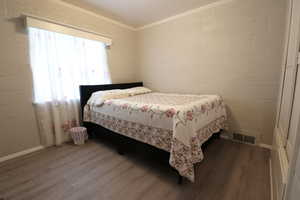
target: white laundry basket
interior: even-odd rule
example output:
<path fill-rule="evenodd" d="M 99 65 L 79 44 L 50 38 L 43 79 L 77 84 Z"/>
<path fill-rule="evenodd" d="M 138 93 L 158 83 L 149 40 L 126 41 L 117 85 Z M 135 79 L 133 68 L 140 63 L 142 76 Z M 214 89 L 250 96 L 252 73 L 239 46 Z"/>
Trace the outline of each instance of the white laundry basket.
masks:
<path fill-rule="evenodd" d="M 85 140 L 89 139 L 88 138 L 87 129 L 84 127 L 74 127 L 69 130 L 70 135 L 74 142 L 74 144 L 79 145 L 81 145 L 85 143 Z"/>

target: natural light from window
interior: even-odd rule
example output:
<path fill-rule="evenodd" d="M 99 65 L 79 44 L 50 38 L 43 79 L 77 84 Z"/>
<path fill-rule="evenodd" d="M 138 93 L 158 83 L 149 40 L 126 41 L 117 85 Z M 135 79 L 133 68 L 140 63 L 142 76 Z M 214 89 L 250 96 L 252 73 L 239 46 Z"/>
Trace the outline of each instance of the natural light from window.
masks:
<path fill-rule="evenodd" d="M 110 73 L 109 73 L 107 61 L 106 47 L 104 43 L 98 41 L 81 38 L 31 27 L 29 29 L 30 54 L 31 66 L 33 75 L 34 95 L 34 102 L 38 103 L 49 102 L 53 102 L 57 101 L 61 102 L 79 99 L 79 85 L 83 84 L 86 85 L 102 84 L 111 83 Z"/>

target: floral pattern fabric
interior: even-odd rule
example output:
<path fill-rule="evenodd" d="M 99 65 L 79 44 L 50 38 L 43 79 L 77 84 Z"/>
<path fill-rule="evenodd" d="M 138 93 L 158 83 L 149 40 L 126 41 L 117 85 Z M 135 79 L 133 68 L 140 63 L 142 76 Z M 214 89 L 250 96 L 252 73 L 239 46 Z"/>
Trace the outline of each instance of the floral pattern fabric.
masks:
<path fill-rule="evenodd" d="M 149 94 L 138 95 L 126 98 L 109 100 L 104 102 L 101 107 L 95 107 L 85 106 L 84 111 L 84 121 L 93 122 L 118 133 L 138 140 L 164 150 L 170 152 L 170 157 L 169 164 L 173 167 L 183 176 L 194 182 L 194 164 L 201 161 L 203 157 L 201 146 L 212 134 L 218 132 L 222 129 L 226 128 L 226 112 L 225 105 L 221 97 L 217 95 L 188 95 L 155 93 L 147 93 Z"/>

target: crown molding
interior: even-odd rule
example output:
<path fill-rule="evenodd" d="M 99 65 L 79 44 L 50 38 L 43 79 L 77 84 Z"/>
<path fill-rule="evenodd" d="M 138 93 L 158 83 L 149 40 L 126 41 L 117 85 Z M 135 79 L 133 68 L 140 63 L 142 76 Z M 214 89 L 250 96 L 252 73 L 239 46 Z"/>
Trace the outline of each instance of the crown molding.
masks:
<path fill-rule="evenodd" d="M 193 9 L 187 11 L 170 17 L 154 22 L 140 27 L 136 28 L 137 31 L 140 31 L 155 26 L 171 21 L 176 20 L 176 19 L 184 17 L 201 11 L 204 10 L 216 7 L 221 5 L 226 4 L 233 1 L 237 1 L 235 0 L 223 0 L 219 1 L 203 6 Z"/>
<path fill-rule="evenodd" d="M 134 27 L 123 23 L 119 21 L 115 20 L 112 19 L 99 14 L 80 7 L 76 5 L 60 0 L 54 0 L 62 5 L 75 9 L 76 9 L 94 16 L 106 21 L 124 28 L 126 28 L 132 31 L 139 31 L 156 26 L 161 24 L 181 18 L 204 10 L 209 9 L 225 4 L 229 3 L 237 0 L 222 0 L 203 6 L 193 9 L 184 12 L 167 18 L 138 27 Z"/>
<path fill-rule="evenodd" d="M 67 7 L 81 11 L 93 16 L 101 19 L 105 21 L 109 22 L 113 24 L 121 27 L 124 28 L 128 29 L 132 31 L 136 31 L 137 29 L 133 27 L 116 20 L 110 19 L 112 18 L 104 17 L 104 16 L 91 11 L 85 9 L 78 6 L 74 5 L 70 3 L 65 2 L 61 0 L 53 0 L 55 1 L 62 5 L 66 6 Z"/>

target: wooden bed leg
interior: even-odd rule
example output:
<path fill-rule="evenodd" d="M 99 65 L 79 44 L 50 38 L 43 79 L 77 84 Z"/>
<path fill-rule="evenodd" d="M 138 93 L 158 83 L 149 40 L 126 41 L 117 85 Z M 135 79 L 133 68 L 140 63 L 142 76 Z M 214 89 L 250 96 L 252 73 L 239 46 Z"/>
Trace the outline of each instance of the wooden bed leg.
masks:
<path fill-rule="evenodd" d="M 178 176 L 178 182 L 177 182 L 180 186 L 182 184 L 183 178 L 179 173 Z"/>
<path fill-rule="evenodd" d="M 124 155 L 125 154 L 123 150 L 121 149 L 123 148 L 118 148 L 117 151 L 119 155 Z"/>

